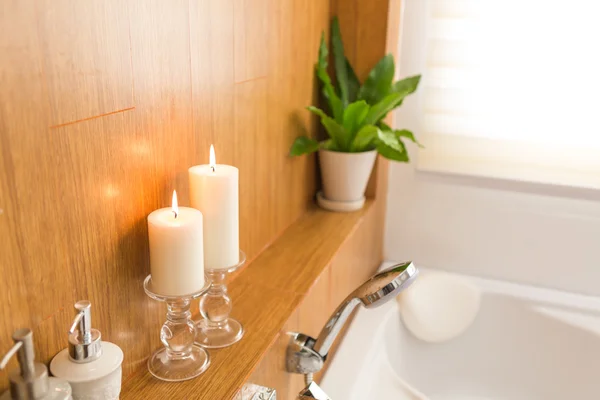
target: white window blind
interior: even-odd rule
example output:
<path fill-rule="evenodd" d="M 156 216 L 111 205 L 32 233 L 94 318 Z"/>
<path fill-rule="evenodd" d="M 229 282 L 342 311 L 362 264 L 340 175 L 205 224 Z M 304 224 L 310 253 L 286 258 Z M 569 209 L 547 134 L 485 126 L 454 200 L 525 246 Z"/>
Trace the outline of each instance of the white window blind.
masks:
<path fill-rule="evenodd" d="M 420 93 L 420 126 L 426 148 L 419 153 L 419 168 L 533 181 L 600 188 L 600 22 L 600 1 L 588 0 L 428 0 L 426 6 L 407 7 L 404 19 L 414 18 L 424 24 L 408 40 L 418 40 L 425 46 Z M 401 58 L 412 56 L 402 51 Z M 410 15 L 420 11 L 424 16 Z"/>

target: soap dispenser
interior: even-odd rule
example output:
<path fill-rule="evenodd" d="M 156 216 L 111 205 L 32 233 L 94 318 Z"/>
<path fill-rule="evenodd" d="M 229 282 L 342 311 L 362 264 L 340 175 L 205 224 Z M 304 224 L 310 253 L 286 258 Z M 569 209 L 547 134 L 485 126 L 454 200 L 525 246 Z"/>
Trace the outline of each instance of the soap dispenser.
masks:
<path fill-rule="evenodd" d="M 8 352 L 0 362 L 0 369 L 4 369 L 13 355 L 17 354 L 17 358 L 20 365 L 20 371 L 9 374 L 10 387 L 10 391 L 5 392 L 0 398 L 0 400 L 71 400 L 71 388 L 68 382 L 61 379 L 49 377 L 47 367 L 43 364 L 35 362 L 35 358 L 33 342 L 33 335 L 31 329 L 19 329 L 13 333 L 14 346 Z"/>
<path fill-rule="evenodd" d="M 58 353 L 51 362 L 50 370 L 53 375 L 69 382 L 72 388 L 74 400 L 115 400 L 119 398 L 121 387 L 123 352 L 116 344 L 101 341 L 101 334 L 97 329 L 92 329 L 91 318 L 91 303 L 87 301 L 80 301 L 75 304 L 76 315 L 69 332 L 69 347 Z"/>

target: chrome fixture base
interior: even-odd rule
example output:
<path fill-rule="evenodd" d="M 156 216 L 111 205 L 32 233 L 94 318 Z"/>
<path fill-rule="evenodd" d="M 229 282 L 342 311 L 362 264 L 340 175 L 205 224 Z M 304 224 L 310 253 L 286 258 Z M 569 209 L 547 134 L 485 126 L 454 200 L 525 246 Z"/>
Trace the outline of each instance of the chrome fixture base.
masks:
<path fill-rule="evenodd" d="M 291 339 L 287 349 L 286 360 L 286 368 L 288 372 L 303 374 L 313 374 L 321 370 L 326 359 L 313 349 L 315 339 L 301 333 L 290 333 Z"/>
<path fill-rule="evenodd" d="M 161 341 L 165 347 L 155 352 L 148 361 L 148 368 L 150 373 L 157 378 L 164 381 L 182 381 L 191 379 L 203 373 L 210 364 L 210 357 L 206 350 L 194 344 L 197 331 L 195 325 L 191 319 L 190 305 L 192 300 L 198 298 L 208 290 L 210 284 L 205 276 L 205 285 L 195 293 L 179 296 L 169 296 L 156 293 L 152 286 L 151 274 L 144 280 L 144 289 L 147 295 L 155 300 L 167 303 L 167 319 L 161 328 L 160 337 Z"/>
<path fill-rule="evenodd" d="M 245 264 L 246 258 L 245 253 L 240 250 L 239 262 L 237 265 L 223 269 L 204 269 L 211 282 L 209 289 L 200 299 L 200 313 L 204 319 L 196 322 L 198 333 L 196 339 L 196 343 L 201 346 L 207 348 L 220 348 L 227 347 L 241 340 L 244 334 L 244 329 L 240 322 L 234 319 L 229 317 L 232 309 L 232 302 L 230 297 L 228 296 L 226 283 L 228 276 Z"/>
<path fill-rule="evenodd" d="M 233 400 L 276 400 L 276 390 L 274 389 L 265 387 L 250 383 L 246 383 L 234 398 Z"/>

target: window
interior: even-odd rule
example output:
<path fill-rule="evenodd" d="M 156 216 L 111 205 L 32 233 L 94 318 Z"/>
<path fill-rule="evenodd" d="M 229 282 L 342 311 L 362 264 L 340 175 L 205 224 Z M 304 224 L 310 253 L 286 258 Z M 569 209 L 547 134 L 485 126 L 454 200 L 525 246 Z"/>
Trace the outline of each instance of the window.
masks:
<path fill-rule="evenodd" d="M 426 148 L 418 153 L 419 170 L 441 171 L 594 188 L 600 188 L 600 25 L 597 21 L 600 14 L 600 2 L 587 0 L 558 1 L 554 0 L 408 0 L 404 16 L 404 33 L 411 45 L 401 48 L 402 73 L 423 72 L 418 109 L 411 112 Z"/>

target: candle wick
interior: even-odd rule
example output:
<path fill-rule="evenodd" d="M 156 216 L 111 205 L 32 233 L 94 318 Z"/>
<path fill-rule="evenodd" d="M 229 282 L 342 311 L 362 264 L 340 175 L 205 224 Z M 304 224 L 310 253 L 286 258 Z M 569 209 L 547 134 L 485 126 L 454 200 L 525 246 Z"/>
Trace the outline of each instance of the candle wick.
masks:
<path fill-rule="evenodd" d="M 177 211 L 173 210 L 172 211 L 174 215 L 174 218 L 177 219 L 178 215 Z"/>
<path fill-rule="evenodd" d="M 213 165 L 209 166 L 211 167 L 213 174 L 215 171 L 215 166 Z"/>

